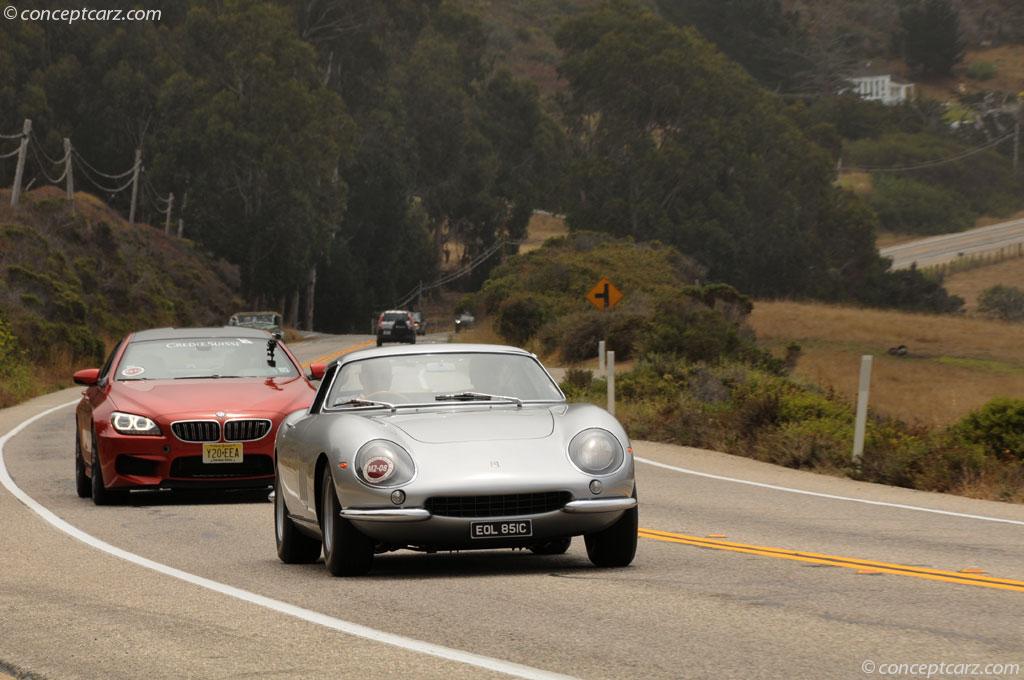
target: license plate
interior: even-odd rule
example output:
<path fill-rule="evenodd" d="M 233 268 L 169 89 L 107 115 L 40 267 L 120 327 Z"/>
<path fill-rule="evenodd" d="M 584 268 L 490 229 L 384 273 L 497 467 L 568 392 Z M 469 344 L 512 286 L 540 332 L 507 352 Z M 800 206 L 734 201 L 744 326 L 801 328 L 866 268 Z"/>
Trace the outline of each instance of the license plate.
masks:
<path fill-rule="evenodd" d="M 225 463 L 241 463 L 243 460 L 243 445 L 240 443 L 203 443 L 203 462 L 212 464 Z"/>
<path fill-rule="evenodd" d="M 486 521 L 470 522 L 470 538 L 477 539 L 523 537 L 532 536 L 532 520 L 516 520 L 514 521 Z"/>

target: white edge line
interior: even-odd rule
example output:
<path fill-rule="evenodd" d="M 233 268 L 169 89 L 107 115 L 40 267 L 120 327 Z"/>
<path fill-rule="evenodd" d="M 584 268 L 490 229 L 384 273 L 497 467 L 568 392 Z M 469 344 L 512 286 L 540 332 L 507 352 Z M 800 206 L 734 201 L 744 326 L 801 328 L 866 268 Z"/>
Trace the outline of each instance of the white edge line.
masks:
<path fill-rule="evenodd" d="M 458 662 L 517 677 L 541 680 L 566 680 L 572 677 L 442 646 L 378 630 L 336 618 L 189 573 L 154 561 L 116 547 L 92 536 L 65 521 L 27 495 L 14 481 L 7 470 L 2 451 L 8 441 L 32 423 L 52 413 L 78 403 L 76 400 L 46 410 L 24 421 L 0 438 L 0 482 L 20 501 L 47 522 L 64 533 L 92 547 L 124 560 L 168 576 L 262 607 L 350 635 L 447 660 Z"/>
<path fill-rule="evenodd" d="M 798 494 L 851 502 L 945 515 L 956 517 L 1019 525 L 1024 526 L 1024 521 L 961 513 L 908 505 L 869 500 L 822 493 L 803 490 L 706 473 L 674 466 L 634 456 L 635 461 L 678 472 L 707 478 Z"/>

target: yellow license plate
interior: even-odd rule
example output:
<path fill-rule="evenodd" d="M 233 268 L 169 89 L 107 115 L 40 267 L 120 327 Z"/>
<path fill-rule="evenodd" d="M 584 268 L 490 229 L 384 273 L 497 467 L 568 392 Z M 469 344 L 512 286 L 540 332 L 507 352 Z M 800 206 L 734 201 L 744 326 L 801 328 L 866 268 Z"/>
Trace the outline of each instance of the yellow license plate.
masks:
<path fill-rule="evenodd" d="M 239 463 L 243 461 L 243 445 L 240 443 L 203 443 L 203 462 L 212 464 L 223 463 Z"/>

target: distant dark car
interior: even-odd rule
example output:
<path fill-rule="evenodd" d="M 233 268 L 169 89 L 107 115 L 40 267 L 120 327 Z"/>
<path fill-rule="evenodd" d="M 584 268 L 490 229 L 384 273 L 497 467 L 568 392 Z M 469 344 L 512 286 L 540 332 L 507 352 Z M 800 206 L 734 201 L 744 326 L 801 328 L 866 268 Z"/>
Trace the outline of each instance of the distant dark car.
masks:
<path fill-rule="evenodd" d="M 456 316 L 455 323 L 455 328 L 456 332 L 467 328 L 471 328 L 475 321 L 475 317 L 470 313 L 464 312 Z"/>
<path fill-rule="evenodd" d="M 253 328 L 264 330 L 273 334 L 282 332 L 282 317 L 280 313 L 269 311 L 263 311 L 259 312 L 243 312 L 237 313 L 231 316 L 228 321 L 228 326 L 235 326 Z"/>
<path fill-rule="evenodd" d="M 377 323 L 376 336 L 376 343 L 379 347 L 385 342 L 408 342 L 415 345 L 416 339 L 416 332 L 411 312 L 404 310 L 389 310 L 382 313 Z"/>
<path fill-rule="evenodd" d="M 274 481 L 274 438 L 284 416 L 311 403 L 315 390 L 296 358 L 283 344 L 261 329 L 225 328 L 153 329 L 130 333 L 114 348 L 104 367 L 81 370 L 74 374 L 74 383 L 86 386 L 76 411 L 75 469 L 77 493 L 101 506 L 125 498 L 129 489 L 162 488 L 218 489 L 268 488 Z M 325 364 L 311 365 L 312 378 L 322 377 Z"/>
<path fill-rule="evenodd" d="M 426 331 L 426 321 L 421 312 L 413 312 L 411 313 L 414 328 L 417 335 L 425 335 Z"/>

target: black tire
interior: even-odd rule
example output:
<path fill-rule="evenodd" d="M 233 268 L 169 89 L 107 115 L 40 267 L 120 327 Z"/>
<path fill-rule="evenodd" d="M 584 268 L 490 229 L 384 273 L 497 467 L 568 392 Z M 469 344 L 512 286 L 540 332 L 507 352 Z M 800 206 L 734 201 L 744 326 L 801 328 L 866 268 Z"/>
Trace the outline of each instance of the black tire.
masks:
<path fill-rule="evenodd" d="M 90 498 L 92 492 L 90 479 L 85 472 L 85 464 L 81 447 L 80 436 L 76 431 L 75 450 L 75 471 L 76 491 L 79 498 Z M 75 426 L 77 431 L 77 419 Z"/>
<path fill-rule="evenodd" d="M 555 539 L 543 543 L 530 546 L 531 552 L 538 555 L 557 555 L 564 554 L 570 548 L 572 537 L 567 538 Z"/>
<path fill-rule="evenodd" d="M 354 576 L 366 574 L 370 570 L 374 555 L 374 541 L 355 529 L 348 520 L 340 516 L 340 506 L 329 469 L 323 475 L 321 482 L 321 511 L 320 522 L 323 539 L 323 549 L 325 565 L 332 576 Z"/>
<path fill-rule="evenodd" d="M 287 515 L 287 508 L 278 482 L 275 477 L 275 533 L 277 553 L 280 560 L 287 564 L 306 564 L 316 562 L 320 556 L 322 547 L 322 542 L 302 533 Z"/>
<path fill-rule="evenodd" d="M 636 551 L 638 531 L 638 508 L 634 507 L 624 512 L 617 521 L 607 528 L 593 534 L 584 535 L 588 557 L 595 566 L 602 567 L 625 567 L 633 561 Z M 636 498 L 635 490 L 632 497 Z"/>
<path fill-rule="evenodd" d="M 92 465 L 91 494 L 94 504 L 99 506 L 116 504 L 122 501 L 125 497 L 127 492 L 119 490 L 111 490 L 106 488 L 103 478 L 102 470 L 99 459 L 97 441 L 94 429 L 92 435 Z"/>

